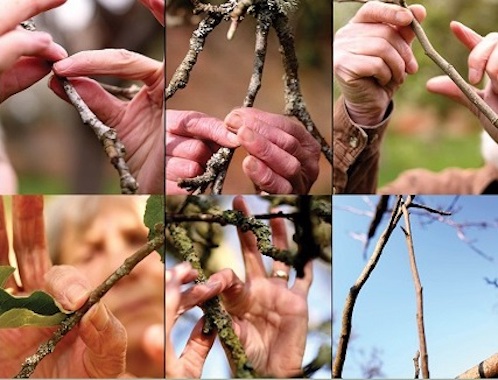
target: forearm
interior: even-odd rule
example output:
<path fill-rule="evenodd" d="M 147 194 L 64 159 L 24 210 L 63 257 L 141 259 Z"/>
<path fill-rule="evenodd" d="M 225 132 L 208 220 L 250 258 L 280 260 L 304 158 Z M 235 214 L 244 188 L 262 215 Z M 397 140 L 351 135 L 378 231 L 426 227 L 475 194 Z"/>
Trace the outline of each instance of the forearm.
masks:
<path fill-rule="evenodd" d="M 392 111 L 392 103 L 388 108 L 382 122 L 372 127 L 358 125 L 352 121 L 346 109 L 342 95 L 337 101 L 334 108 L 334 122 L 333 126 L 334 136 L 334 153 L 333 178 L 334 192 L 339 193 L 376 193 L 378 170 L 380 154 L 380 145 Z"/>

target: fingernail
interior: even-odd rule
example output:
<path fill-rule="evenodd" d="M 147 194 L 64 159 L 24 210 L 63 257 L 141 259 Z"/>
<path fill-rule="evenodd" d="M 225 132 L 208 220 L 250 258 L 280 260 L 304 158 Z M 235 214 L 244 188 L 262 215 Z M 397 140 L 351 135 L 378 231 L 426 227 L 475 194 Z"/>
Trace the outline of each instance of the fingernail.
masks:
<path fill-rule="evenodd" d="M 68 53 L 61 45 L 57 44 L 56 45 L 57 52 L 61 57 L 61 59 L 66 58 L 68 57 Z"/>
<path fill-rule="evenodd" d="M 231 143 L 236 146 L 239 146 L 240 144 L 239 140 L 236 134 L 230 131 L 227 131 L 227 138 L 230 142 Z"/>
<path fill-rule="evenodd" d="M 71 63 L 70 59 L 65 59 L 60 61 L 59 61 L 54 64 L 53 67 L 56 72 L 61 72 L 67 69 L 68 69 L 71 64 Z"/>
<path fill-rule="evenodd" d="M 214 281 L 210 282 L 209 279 L 204 285 L 209 288 L 212 289 L 216 289 L 221 287 L 221 282 L 219 281 Z"/>
<path fill-rule="evenodd" d="M 93 314 L 90 315 L 90 318 L 97 331 L 102 331 L 106 328 L 110 318 L 109 313 L 106 306 L 101 302 L 98 302 L 98 304 L 94 306 Z"/>
<path fill-rule="evenodd" d="M 259 170 L 257 161 L 251 157 L 248 158 L 246 162 L 246 166 L 249 171 L 255 173 Z"/>
<path fill-rule="evenodd" d="M 229 130 L 236 132 L 238 129 L 244 126 L 244 122 L 242 118 L 239 114 L 235 113 L 230 113 L 226 119 L 225 118 L 225 122 L 227 125 Z"/>
<path fill-rule="evenodd" d="M 473 68 L 469 68 L 469 82 L 472 84 L 477 84 L 480 80 L 480 71 Z"/>
<path fill-rule="evenodd" d="M 76 308 L 80 306 L 87 297 L 88 299 L 88 291 L 85 287 L 78 283 L 72 283 L 66 290 L 65 294 L 70 304 L 70 306 Z"/>
<path fill-rule="evenodd" d="M 238 135 L 239 139 L 243 140 L 244 142 L 249 143 L 253 142 L 255 138 L 254 132 L 249 128 L 248 127 L 244 127 L 240 129 L 239 128 Z"/>

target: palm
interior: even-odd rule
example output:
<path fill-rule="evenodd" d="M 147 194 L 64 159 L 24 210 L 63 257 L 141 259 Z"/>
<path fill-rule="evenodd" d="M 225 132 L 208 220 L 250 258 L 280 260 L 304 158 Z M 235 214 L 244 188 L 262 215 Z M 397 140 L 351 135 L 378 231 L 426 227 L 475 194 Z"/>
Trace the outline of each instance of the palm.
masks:
<path fill-rule="evenodd" d="M 308 317 L 308 312 L 306 296 L 294 290 L 283 287 L 282 279 L 264 278 L 258 278 L 247 284 L 242 288 L 235 289 L 232 294 L 226 294 L 224 305 L 233 318 L 236 331 L 256 372 L 277 377 L 296 375 L 300 371 L 306 338 Z"/>

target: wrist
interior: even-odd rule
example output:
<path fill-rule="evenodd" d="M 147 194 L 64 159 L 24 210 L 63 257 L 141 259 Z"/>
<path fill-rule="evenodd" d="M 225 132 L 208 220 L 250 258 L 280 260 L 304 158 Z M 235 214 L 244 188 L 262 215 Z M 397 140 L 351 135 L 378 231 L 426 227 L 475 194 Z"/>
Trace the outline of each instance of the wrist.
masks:
<path fill-rule="evenodd" d="M 387 104 L 378 106 L 370 107 L 367 109 L 361 109 L 355 105 L 350 103 L 345 99 L 345 106 L 349 116 L 354 123 L 359 125 L 366 126 L 374 126 L 380 124 L 385 118 L 388 108 L 391 103 L 389 100 Z"/>

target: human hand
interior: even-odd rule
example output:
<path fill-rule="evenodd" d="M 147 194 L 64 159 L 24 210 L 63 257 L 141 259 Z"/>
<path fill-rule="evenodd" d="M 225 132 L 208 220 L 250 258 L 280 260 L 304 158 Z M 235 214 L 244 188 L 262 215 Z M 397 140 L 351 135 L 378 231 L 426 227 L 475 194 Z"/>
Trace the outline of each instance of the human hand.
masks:
<path fill-rule="evenodd" d="M 67 52 L 59 45 L 53 42 L 52 37 L 46 32 L 32 32 L 23 29 L 19 24 L 28 19 L 45 11 L 63 4 L 67 0 L 53 0 L 23 1 L 0 0 L 1 13 L 0 18 L 0 103 L 12 95 L 30 86 L 48 74 L 51 70 L 50 63 L 57 61 L 67 56 Z"/>
<path fill-rule="evenodd" d="M 426 15 L 425 7 L 418 5 L 412 5 L 409 10 L 397 5 L 373 1 L 363 5 L 349 23 L 337 31 L 334 38 L 333 49 L 333 68 L 335 77 L 343 95 L 351 118 L 357 123 L 364 125 L 375 125 L 381 121 L 395 92 L 403 83 L 407 75 L 415 73 L 418 69 L 418 65 L 410 46 L 415 36 L 410 26 L 414 14 L 418 21 L 423 21 Z"/>
<path fill-rule="evenodd" d="M 43 215 L 43 198 L 39 196 L 13 196 L 13 245 L 22 286 L 18 286 L 12 278 L 5 286 L 13 289 L 14 294 L 30 293 L 38 289 L 46 290 L 67 310 L 75 310 L 82 306 L 88 297 L 90 289 L 86 280 L 74 267 L 64 266 L 51 267 L 45 237 Z M 59 377 L 79 377 L 84 378 L 93 377 L 108 378 L 117 376 L 124 372 L 126 348 L 126 331 L 120 323 L 107 309 L 103 303 L 99 302 L 90 309 L 75 328 L 57 345 L 57 349 L 40 362 L 34 374 L 35 376 L 48 378 Z M 0 329 L 0 363 L 0 377 L 12 377 L 20 370 L 23 360 L 34 353 L 38 346 L 49 339 L 53 332 L 53 328 L 19 328 L 15 329 Z M 2 199 L 0 197 L 0 265 L 9 265 L 8 255 L 9 251 Z"/>
<path fill-rule="evenodd" d="M 222 146 L 232 148 L 240 146 L 236 135 L 228 130 L 222 121 L 199 112 L 189 111 L 166 110 L 166 193 L 171 195 L 178 194 L 188 194 L 187 190 L 183 189 L 178 186 L 178 180 L 185 178 L 191 178 L 204 173 L 206 163 L 213 154 Z"/>
<path fill-rule="evenodd" d="M 54 64 L 54 70 L 58 75 L 69 78 L 81 97 L 100 120 L 110 127 L 115 128 L 126 149 L 126 160 L 132 173 L 138 181 L 141 193 L 163 193 L 164 185 L 164 161 L 163 92 L 164 88 L 163 63 L 141 55 L 137 53 L 116 49 L 107 49 L 103 50 L 81 52 Z M 99 83 L 91 79 L 81 76 L 108 75 L 129 80 L 138 80 L 145 83 L 131 101 L 123 101 L 104 90 Z M 58 79 L 52 78 L 49 85 L 57 95 L 67 101 L 67 97 Z"/>
<path fill-rule="evenodd" d="M 164 26 L 165 24 L 165 1 L 163 0 L 140 0 L 141 3 L 149 9 L 160 23 Z"/>
<path fill-rule="evenodd" d="M 470 51 L 468 62 L 469 71 L 468 76 L 469 82 L 474 85 L 478 84 L 483 78 L 486 73 L 490 79 L 483 89 L 474 88 L 477 94 L 496 112 L 498 112 L 498 33 L 491 33 L 484 37 L 481 36 L 470 28 L 458 22 L 453 21 L 450 25 L 452 31 L 455 35 Z M 427 81 L 427 89 L 431 92 L 440 94 L 448 97 L 456 101 L 465 106 L 478 117 L 485 129 L 496 142 L 498 142 L 498 130 L 491 123 L 463 93 L 449 77 L 445 76 L 438 76 Z"/>
<path fill-rule="evenodd" d="M 239 337 L 249 359 L 258 374 L 265 377 L 288 378 L 300 376 L 308 328 L 308 312 L 307 297 L 312 280 L 312 263 L 308 263 L 304 268 L 305 276 L 297 279 L 290 288 L 285 279 L 270 276 L 266 274 L 261 255 L 257 249 L 256 240 L 252 233 L 238 231 L 245 265 L 246 279 L 244 284 L 231 270 L 226 269 L 212 275 L 206 284 L 207 286 L 221 284 L 223 304 L 232 317 L 235 331 Z M 284 221 L 280 219 L 271 219 L 273 243 L 278 248 L 287 248 L 287 239 Z M 248 210 L 242 197 L 235 197 L 234 202 L 234 209 L 243 211 L 247 216 Z M 273 265 L 273 272 L 282 271 L 289 273 L 290 268 L 283 263 L 275 261 Z"/>
<path fill-rule="evenodd" d="M 190 292 L 190 297 L 185 297 L 180 291 L 180 286 L 194 280 L 197 276 L 197 271 L 192 269 L 189 263 L 185 262 L 176 266 L 170 270 L 166 270 L 166 321 L 165 328 L 166 350 L 165 354 L 166 372 L 166 378 L 200 378 L 205 360 L 215 340 L 216 335 L 213 331 L 209 336 L 202 332 L 204 321 L 202 317 L 195 325 L 184 350 L 180 358 L 176 356 L 171 338 L 171 331 L 176 320 L 180 314 L 200 301 L 199 297 L 195 300 Z M 200 286 L 208 292 L 203 292 L 203 296 L 211 298 L 213 295 L 213 289 L 209 289 L 204 285 Z M 185 303 L 189 303 L 186 298 L 195 303 L 187 305 Z"/>
<path fill-rule="evenodd" d="M 228 129 L 237 134 L 238 140 L 249 154 L 244 160 L 242 166 L 244 172 L 254 184 L 258 192 L 262 191 L 267 193 L 280 194 L 307 194 L 317 177 L 319 170 L 318 164 L 321 152 L 319 144 L 305 129 L 302 125 L 291 118 L 286 116 L 268 113 L 254 108 L 239 108 L 229 113 L 225 119 Z"/>

